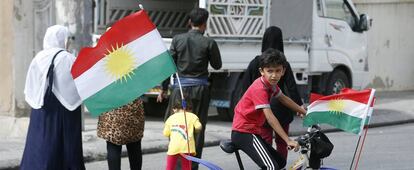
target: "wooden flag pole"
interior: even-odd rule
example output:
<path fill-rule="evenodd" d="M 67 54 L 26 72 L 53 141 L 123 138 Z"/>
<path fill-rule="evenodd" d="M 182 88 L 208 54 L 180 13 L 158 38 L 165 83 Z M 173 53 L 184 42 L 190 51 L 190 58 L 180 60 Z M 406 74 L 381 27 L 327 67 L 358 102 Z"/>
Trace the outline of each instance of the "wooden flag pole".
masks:
<path fill-rule="evenodd" d="M 187 107 L 183 92 L 182 87 L 178 73 L 177 71 L 176 74 L 177 80 L 179 87 L 182 100 L 182 106 L 184 114 L 185 126 L 185 130 L 187 137 L 188 154 L 189 155 L 191 154 L 190 150 L 189 137 L 187 124 L 186 115 L 186 109 Z"/>
<path fill-rule="evenodd" d="M 349 169 L 350 170 L 352 170 L 352 166 L 353 166 L 356 154 L 359 147 L 361 136 L 359 136 L 357 144 L 354 152 L 352 160 L 351 165 Z"/>
<path fill-rule="evenodd" d="M 365 133 L 362 141 L 361 148 L 360 147 L 358 155 L 354 170 L 356 170 L 357 169 L 360 158 L 360 156 L 362 152 L 362 148 L 363 148 L 367 133 L 368 129 L 368 126 L 366 126 L 365 131 Z"/>

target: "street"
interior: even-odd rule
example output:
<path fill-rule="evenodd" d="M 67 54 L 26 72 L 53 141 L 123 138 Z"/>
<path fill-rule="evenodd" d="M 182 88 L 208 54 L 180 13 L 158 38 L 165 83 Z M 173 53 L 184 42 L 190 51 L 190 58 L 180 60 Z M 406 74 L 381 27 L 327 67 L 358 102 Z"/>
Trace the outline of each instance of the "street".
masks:
<path fill-rule="evenodd" d="M 365 142 L 358 168 L 362 170 L 366 169 L 387 170 L 408 170 L 414 169 L 414 163 L 412 157 L 414 149 L 411 145 L 412 141 L 407 139 L 414 139 L 414 133 L 409 133 L 414 131 L 414 123 L 409 124 L 405 124 L 393 126 L 388 126 L 368 129 L 368 133 Z M 331 156 L 324 160 L 325 166 L 332 167 L 338 169 L 349 169 L 356 144 L 358 136 L 352 134 L 341 132 L 334 133 L 328 133 L 327 135 L 335 146 Z M 211 162 L 226 170 L 238 169 L 237 162 L 235 156 L 224 153 L 218 146 L 204 148 L 203 159 Z M 165 169 L 165 162 L 166 156 L 164 152 L 160 153 L 152 154 L 147 154 L 143 156 L 143 169 Z M 106 161 L 86 163 L 86 169 L 90 170 L 107 169 L 107 165 Z M 256 165 L 242 152 L 241 155 L 245 169 L 258 169 Z M 291 165 L 299 154 L 293 152 L 289 152 L 288 165 Z M 129 165 L 128 158 L 122 158 L 122 169 L 129 169 Z M 199 169 L 207 169 L 203 167 Z"/>

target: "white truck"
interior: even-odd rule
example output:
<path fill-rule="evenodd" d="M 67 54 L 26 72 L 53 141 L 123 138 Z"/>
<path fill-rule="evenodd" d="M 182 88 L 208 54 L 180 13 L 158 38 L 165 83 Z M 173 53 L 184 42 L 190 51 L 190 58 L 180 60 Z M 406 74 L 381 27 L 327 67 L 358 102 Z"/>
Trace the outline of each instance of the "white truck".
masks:
<path fill-rule="evenodd" d="M 249 63 L 255 56 L 260 54 L 261 48 L 261 39 L 266 28 L 270 26 L 276 26 L 281 28 L 283 33 L 285 54 L 292 67 L 294 75 L 303 99 L 306 100 L 310 91 L 325 94 L 337 93 L 341 88 L 350 87 L 357 89 L 365 87 L 368 72 L 367 47 L 367 37 L 366 32 L 371 24 L 367 15 L 359 14 L 351 0 L 95 0 L 95 33 L 100 34 L 105 28 L 107 23 L 117 20 L 139 9 L 141 3 L 164 38 L 168 47 L 173 36 L 187 31 L 188 12 L 195 7 L 206 8 L 210 13 L 206 35 L 215 39 L 218 43 L 222 56 L 223 66 L 219 71 L 211 70 L 211 101 L 210 105 L 216 107 L 220 117 L 228 120 L 232 118 L 234 108 L 241 96 L 240 87 L 240 80 Z"/>

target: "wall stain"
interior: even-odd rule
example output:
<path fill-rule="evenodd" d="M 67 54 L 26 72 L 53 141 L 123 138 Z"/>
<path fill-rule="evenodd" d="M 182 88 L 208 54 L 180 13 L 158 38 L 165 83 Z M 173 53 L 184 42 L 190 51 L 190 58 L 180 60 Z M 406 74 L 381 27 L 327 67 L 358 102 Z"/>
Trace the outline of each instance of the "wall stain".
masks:
<path fill-rule="evenodd" d="M 379 76 L 375 76 L 371 83 L 370 83 L 366 86 L 369 88 L 387 89 L 389 89 L 393 87 L 394 83 L 394 81 L 390 79 L 389 78 L 388 76 L 387 78 L 386 76 L 385 81 L 380 77 Z"/>
<path fill-rule="evenodd" d="M 21 21 L 22 19 L 22 15 L 20 14 L 20 10 L 15 4 L 13 8 L 15 18 L 17 19 L 15 20 Z"/>
<path fill-rule="evenodd" d="M 390 48 L 390 40 L 386 40 L 385 44 L 384 45 L 385 47 Z"/>

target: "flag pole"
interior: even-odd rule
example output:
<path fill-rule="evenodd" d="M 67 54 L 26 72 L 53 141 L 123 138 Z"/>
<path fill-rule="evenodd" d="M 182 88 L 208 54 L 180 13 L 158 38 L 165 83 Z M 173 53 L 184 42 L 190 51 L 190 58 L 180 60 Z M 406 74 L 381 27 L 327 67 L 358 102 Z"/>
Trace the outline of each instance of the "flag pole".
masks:
<path fill-rule="evenodd" d="M 367 106 L 364 112 L 366 113 L 366 115 L 362 121 L 361 125 L 361 129 L 363 130 L 365 125 L 365 122 L 367 118 L 369 113 L 368 113 L 372 102 L 373 102 L 376 89 L 371 89 L 371 93 L 369 98 Z M 357 157 L 355 169 L 356 170 L 359 160 L 361 152 L 362 152 L 363 145 L 365 140 L 368 127 L 369 126 L 366 126 L 365 131 L 364 137 L 362 142 L 361 147 L 359 150 L 359 156 Z M 352 170 L 353 165 L 355 158 L 355 156 L 357 152 L 359 145 L 361 137 L 361 133 L 360 131 L 359 138 L 357 144 L 352 161 L 350 166 L 350 170 Z"/>
<path fill-rule="evenodd" d="M 182 106 L 184 114 L 185 128 L 186 128 L 185 130 L 187 137 L 187 143 L 188 151 L 188 155 L 190 155 L 190 148 L 189 139 L 188 130 L 186 116 L 186 107 L 187 107 L 183 92 L 182 87 L 178 73 L 177 71 L 176 74 L 177 80 L 179 87 L 182 100 Z"/>
<path fill-rule="evenodd" d="M 359 147 L 360 142 L 361 138 L 361 135 L 359 135 L 358 141 L 355 149 L 351 163 L 351 165 L 349 169 L 350 170 L 352 170 L 352 166 L 353 166 L 356 154 Z"/>
<path fill-rule="evenodd" d="M 361 155 L 364 144 L 366 137 L 368 129 L 368 124 L 365 129 L 365 131 L 361 146 L 361 149 L 360 147 L 358 155 L 354 170 L 356 170 L 357 169 L 360 158 L 360 154 Z"/>

